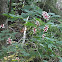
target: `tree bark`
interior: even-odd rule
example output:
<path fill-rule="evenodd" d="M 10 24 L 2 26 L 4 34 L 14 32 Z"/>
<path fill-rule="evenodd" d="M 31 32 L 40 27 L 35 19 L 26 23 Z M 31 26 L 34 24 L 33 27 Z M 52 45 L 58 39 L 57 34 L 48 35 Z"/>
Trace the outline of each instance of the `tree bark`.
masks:
<path fill-rule="evenodd" d="M 8 0 L 0 0 L 0 25 L 3 24 L 5 24 L 5 28 L 3 29 L 4 28 L 0 28 L 0 34 L 1 32 L 1 31 L 7 28 L 7 22 L 6 24 L 7 20 L 7 17 L 6 17 L 1 14 L 6 13 L 8 13 Z M 1 41 L 0 39 L 0 50 L 3 44 L 4 46 L 6 43 L 6 41 Z"/>
<path fill-rule="evenodd" d="M 8 13 L 8 0 L 0 0 L 0 25 L 6 22 L 7 18 L 1 14 L 6 13 Z"/>

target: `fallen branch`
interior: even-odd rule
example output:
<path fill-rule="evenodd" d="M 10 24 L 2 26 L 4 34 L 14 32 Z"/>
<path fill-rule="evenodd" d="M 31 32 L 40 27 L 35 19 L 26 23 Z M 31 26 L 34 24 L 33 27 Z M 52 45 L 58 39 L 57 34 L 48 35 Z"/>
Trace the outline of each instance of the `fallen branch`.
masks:
<path fill-rule="evenodd" d="M 27 27 L 25 26 L 23 35 L 23 39 L 22 44 L 26 43 L 25 42 L 26 37 L 26 33 Z M 29 17 L 28 15 L 26 22 L 27 24 L 27 22 L 29 18 Z"/>

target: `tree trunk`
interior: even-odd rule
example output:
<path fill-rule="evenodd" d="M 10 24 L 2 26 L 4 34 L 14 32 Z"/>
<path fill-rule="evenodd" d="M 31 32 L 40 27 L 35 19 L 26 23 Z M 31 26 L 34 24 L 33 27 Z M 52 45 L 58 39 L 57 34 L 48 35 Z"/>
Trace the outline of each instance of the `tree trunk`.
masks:
<path fill-rule="evenodd" d="M 1 14 L 6 13 L 8 13 L 8 0 L 0 0 L 0 25 L 5 23 L 7 19 L 6 17 Z"/>
<path fill-rule="evenodd" d="M 7 28 L 7 22 L 6 24 L 7 20 L 7 17 L 6 17 L 1 14 L 6 13 L 8 13 L 8 0 L 0 0 L 0 25 L 3 24 L 5 25 L 5 29 Z M 0 48 L 1 50 L 1 46 L 5 44 L 5 42 L 0 40 Z M 3 28 L 0 28 L 0 34 L 2 30 L 4 30 Z"/>

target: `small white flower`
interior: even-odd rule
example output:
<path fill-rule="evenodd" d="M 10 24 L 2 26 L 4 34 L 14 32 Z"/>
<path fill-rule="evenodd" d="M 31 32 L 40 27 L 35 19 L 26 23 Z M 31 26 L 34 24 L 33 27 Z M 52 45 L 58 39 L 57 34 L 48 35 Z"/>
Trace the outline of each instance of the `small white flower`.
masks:
<path fill-rule="evenodd" d="M 16 57 L 16 60 L 19 60 L 19 57 Z"/>
<path fill-rule="evenodd" d="M 47 35 L 43 34 L 42 37 L 43 38 Z"/>
<path fill-rule="evenodd" d="M 45 25 L 44 30 L 43 28 L 44 31 L 42 32 L 47 32 L 48 28 L 49 28 L 48 25 Z"/>
<path fill-rule="evenodd" d="M 12 40 L 13 39 L 9 38 L 8 38 L 7 42 L 8 40 L 7 44 L 12 44 Z"/>
<path fill-rule="evenodd" d="M 34 26 L 33 30 L 33 34 L 35 34 L 37 30 Z"/>
<path fill-rule="evenodd" d="M 37 21 L 34 23 L 38 26 L 40 26 L 40 25 L 39 21 Z"/>
<path fill-rule="evenodd" d="M 5 28 L 4 24 L 2 24 L 1 23 L 0 28 Z"/>

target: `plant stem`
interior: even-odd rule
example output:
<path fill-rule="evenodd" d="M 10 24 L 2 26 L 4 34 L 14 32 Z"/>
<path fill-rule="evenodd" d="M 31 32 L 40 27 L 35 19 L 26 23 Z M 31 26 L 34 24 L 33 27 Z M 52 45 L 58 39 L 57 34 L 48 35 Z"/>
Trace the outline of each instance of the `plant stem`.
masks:
<path fill-rule="evenodd" d="M 23 36 L 23 40 L 22 44 L 26 43 L 25 42 L 26 36 L 26 29 L 27 31 L 26 25 L 24 31 Z"/>

